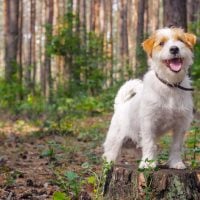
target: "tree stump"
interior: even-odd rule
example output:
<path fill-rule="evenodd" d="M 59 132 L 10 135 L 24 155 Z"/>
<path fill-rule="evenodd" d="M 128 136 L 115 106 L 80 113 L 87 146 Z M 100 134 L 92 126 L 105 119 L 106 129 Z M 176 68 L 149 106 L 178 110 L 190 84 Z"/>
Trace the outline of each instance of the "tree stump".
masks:
<path fill-rule="evenodd" d="M 107 175 L 107 178 L 104 189 L 104 199 L 111 200 L 147 200 L 174 200 L 172 199 L 181 200 L 200 200 L 200 169 L 190 170 L 191 169 L 181 170 L 170 169 L 165 166 L 159 167 L 158 170 L 144 170 L 143 172 L 139 172 L 136 166 L 130 165 L 115 165 L 112 169 Z"/>

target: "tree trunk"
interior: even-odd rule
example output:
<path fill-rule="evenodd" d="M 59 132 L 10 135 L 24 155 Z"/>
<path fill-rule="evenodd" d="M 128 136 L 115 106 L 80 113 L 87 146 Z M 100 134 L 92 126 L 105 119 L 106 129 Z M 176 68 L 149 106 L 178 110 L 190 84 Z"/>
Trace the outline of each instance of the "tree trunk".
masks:
<path fill-rule="evenodd" d="M 199 13 L 200 7 L 200 0 L 188 0 L 187 3 L 187 9 L 188 19 L 188 23 L 190 26 L 190 30 L 188 31 L 191 31 L 195 33 L 199 33 L 200 31 L 200 26 L 196 25 L 200 23 L 200 11 Z"/>
<path fill-rule="evenodd" d="M 99 35 L 100 31 L 100 0 L 95 0 L 91 1 L 91 16 L 90 21 L 91 19 L 90 24 L 90 31 L 94 31 L 95 33 Z"/>
<path fill-rule="evenodd" d="M 144 34 L 144 20 L 145 4 L 145 0 L 140 0 L 138 3 L 138 11 L 137 16 L 138 14 L 137 29 L 137 39 L 136 43 L 138 44 L 136 44 L 138 48 L 141 47 L 141 44 L 143 40 Z"/>
<path fill-rule="evenodd" d="M 40 45 L 36 45 L 36 50 L 38 58 L 37 63 L 37 69 L 36 74 L 38 74 L 38 81 L 41 85 L 41 94 L 44 95 L 45 93 L 45 78 L 44 61 L 45 48 L 44 47 L 45 43 L 44 45 L 45 28 L 44 25 L 46 22 L 46 18 L 42 16 L 45 16 L 45 1 L 37 1 L 37 12 L 36 16 L 37 18 L 36 20 L 38 24 L 38 29 L 36 33 L 37 40 L 39 44 Z"/>
<path fill-rule="evenodd" d="M 32 71 L 31 84 L 31 88 L 30 88 L 32 92 L 33 94 L 35 90 L 36 74 L 36 46 L 35 48 L 36 38 L 35 30 L 36 20 L 36 2 L 35 0 L 31 0 L 31 61 Z"/>
<path fill-rule="evenodd" d="M 7 81 L 11 81 L 13 76 L 16 72 L 17 71 L 16 66 L 17 55 L 18 43 L 18 26 L 19 6 L 19 0 L 12 1 L 8 0 L 5 0 L 4 2 L 5 18 L 5 25 L 4 23 L 5 29 L 5 77 Z"/>
<path fill-rule="evenodd" d="M 149 6 L 149 15 L 150 19 L 149 23 L 150 23 L 148 31 L 149 34 L 149 32 L 151 33 L 155 31 L 157 28 L 158 30 L 159 24 L 159 18 L 160 20 L 159 11 L 160 6 L 161 8 L 160 1 L 158 1 L 150 0 L 148 6 L 149 4 L 148 8 Z"/>
<path fill-rule="evenodd" d="M 130 165 L 116 165 L 107 175 L 107 179 L 105 184 L 104 191 L 105 199 L 112 200 L 136 200 L 134 199 L 142 200 L 146 199 L 157 200 L 196 200 L 200 199 L 200 170 L 180 170 L 168 169 L 165 167 L 163 167 L 156 171 L 156 170 L 152 171 L 146 170 L 143 172 L 137 172 L 136 166 Z"/>
<path fill-rule="evenodd" d="M 186 4 L 186 0 L 175 0 L 177 1 L 171 0 L 163 0 L 163 4 L 164 18 L 164 26 L 174 26 L 184 28 L 182 29 L 187 30 L 187 17 Z"/>
<path fill-rule="evenodd" d="M 22 47 L 23 43 L 23 36 L 22 32 L 23 28 L 23 1 L 20 1 L 19 5 L 19 9 L 18 26 L 18 52 L 17 59 L 19 70 L 19 81 L 21 88 L 19 96 L 20 100 L 24 99 L 23 98 L 23 69 L 22 55 L 23 49 Z"/>
<path fill-rule="evenodd" d="M 23 55 L 22 53 L 23 58 L 24 76 L 25 85 L 27 90 L 30 91 L 31 87 L 31 42 L 32 38 L 31 31 L 31 1 L 29 0 L 24 0 L 23 3 L 23 19 L 24 17 L 23 24 Z"/>
<path fill-rule="evenodd" d="M 103 32 L 104 36 L 104 43 L 105 53 L 106 51 L 108 58 L 109 56 L 109 60 L 107 61 L 106 70 L 105 69 L 108 78 L 107 83 L 108 88 L 109 86 L 113 85 L 113 18 L 112 14 L 113 10 L 112 6 L 112 0 L 103 0 L 102 3 L 103 3 L 103 7 L 105 11 L 104 19 L 105 27 Z"/>
<path fill-rule="evenodd" d="M 191 22 L 195 23 L 196 22 L 199 20 L 200 13 L 198 12 L 200 8 L 200 1 L 198 0 L 188 0 L 187 8 L 188 14 L 188 21 Z"/>
<path fill-rule="evenodd" d="M 137 26 L 137 30 L 136 47 L 136 76 L 140 76 L 143 75 L 144 71 L 144 53 L 141 47 L 141 43 L 143 42 L 144 34 L 144 22 L 145 4 L 145 0 L 140 0 L 138 3 L 138 11 L 137 16 L 138 14 Z"/>
<path fill-rule="evenodd" d="M 45 84 L 44 82 L 45 87 L 44 94 L 45 96 L 47 101 L 51 101 L 52 93 L 52 86 L 51 63 L 51 56 L 47 51 L 47 49 L 45 49 L 45 59 L 44 63 L 45 67 L 45 80 L 44 78 Z M 46 32 L 46 39 L 45 44 L 48 45 L 51 40 L 52 33 L 53 17 L 53 10 L 54 6 L 53 5 L 54 1 L 52 0 L 47 0 L 45 1 L 46 7 L 46 24 L 48 27 L 48 32 Z"/>
<path fill-rule="evenodd" d="M 128 36 L 129 54 L 129 64 L 131 67 L 131 75 L 130 73 L 129 77 L 132 78 L 133 73 L 135 70 L 135 63 L 136 65 L 135 59 L 136 41 L 136 27 L 137 17 L 136 13 L 137 13 L 136 7 L 137 1 L 133 0 L 129 0 L 128 3 L 128 29 L 127 27 L 128 32 Z"/>
<path fill-rule="evenodd" d="M 120 46 L 121 62 L 122 68 L 126 70 L 124 70 L 123 71 L 122 78 L 124 78 L 124 74 L 127 75 L 127 70 L 126 72 L 127 67 L 129 67 L 129 59 L 128 61 L 129 56 L 128 45 L 128 41 L 127 20 L 127 15 L 128 9 L 127 4 L 127 0 L 121 0 L 120 3 L 121 3 L 120 6 Z"/>

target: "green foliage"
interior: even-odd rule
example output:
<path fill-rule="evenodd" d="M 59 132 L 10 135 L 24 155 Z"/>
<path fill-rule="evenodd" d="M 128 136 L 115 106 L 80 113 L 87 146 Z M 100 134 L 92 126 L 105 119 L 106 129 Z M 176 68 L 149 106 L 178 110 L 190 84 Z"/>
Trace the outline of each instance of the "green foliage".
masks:
<path fill-rule="evenodd" d="M 17 115 L 19 114 L 24 115 L 26 115 L 32 119 L 37 116 L 41 114 L 45 109 L 45 101 L 42 96 L 41 96 L 39 91 L 35 91 L 35 94 L 31 93 L 25 89 L 25 87 L 21 85 L 20 81 L 15 77 L 11 82 L 7 82 L 4 78 L 0 78 L 0 97 L 1 95 L 0 102 L 0 108 L 4 110 L 8 110 Z"/>
<path fill-rule="evenodd" d="M 85 129 L 81 130 L 81 133 L 80 131 L 78 136 L 79 137 L 77 137 L 79 141 L 83 141 L 86 142 L 91 141 L 96 142 L 94 141 L 99 141 L 99 139 L 102 139 L 100 138 L 104 136 L 101 134 L 100 133 L 99 127 L 92 127 L 90 128 L 86 127 Z M 90 157 L 91 159 L 91 154 Z"/>
<path fill-rule="evenodd" d="M 75 197 L 78 197 L 78 195 L 80 191 L 81 184 L 80 177 L 74 172 L 70 171 L 68 172 L 67 172 L 63 175 L 67 178 L 69 190 L 70 189 L 73 193 Z"/>
<path fill-rule="evenodd" d="M 190 131 L 189 133 L 189 137 L 187 137 L 186 144 L 186 149 L 185 156 L 188 161 L 189 159 L 189 163 L 192 168 L 195 168 L 199 166 L 200 147 L 199 145 L 200 143 L 200 138 L 199 136 L 200 128 L 196 126 L 193 126 Z"/>
<path fill-rule="evenodd" d="M 145 162 L 147 162 L 149 166 L 148 168 L 140 169 L 138 169 L 138 173 L 140 174 L 141 172 L 141 177 L 142 175 L 145 180 L 145 187 L 143 189 L 145 196 L 145 198 L 143 199 L 148 200 L 152 199 L 152 176 L 153 172 L 158 170 L 157 166 L 156 168 L 151 167 L 151 163 L 156 162 L 153 160 L 147 160 L 149 159 L 145 160 Z"/>
<path fill-rule="evenodd" d="M 41 155 L 43 156 L 41 157 L 49 157 L 50 159 L 51 160 L 55 158 L 55 155 L 54 148 L 52 148 L 49 144 L 49 148 L 48 149 L 43 151 Z"/>
<path fill-rule="evenodd" d="M 5 167 L 7 166 L 0 166 L 1 173 L 2 172 L 4 172 L 6 179 L 5 183 L 3 183 L 1 184 L 5 187 L 13 186 L 16 182 L 16 179 L 22 175 L 22 172 L 15 170 L 9 171 L 12 169 Z"/>
<path fill-rule="evenodd" d="M 13 81 L 8 83 L 6 80 L 1 78 L 0 81 L 0 96 L 1 96 L 0 100 L 0 104 L 1 108 L 12 108 L 15 104 L 18 99 L 18 101 L 20 100 L 20 96 L 19 95 L 22 89 L 18 81 Z"/>
<path fill-rule="evenodd" d="M 137 47 L 136 51 L 137 59 L 136 59 L 137 61 L 136 66 L 135 77 L 142 77 L 147 70 L 148 67 L 146 54 L 145 54 L 144 50 L 140 47 Z"/>
<path fill-rule="evenodd" d="M 52 36 L 50 39 L 51 44 L 47 46 L 47 52 L 48 52 L 50 56 L 51 54 L 64 56 L 68 55 L 73 55 L 77 53 L 78 52 L 79 54 L 79 49 L 80 39 L 76 33 L 74 33 L 73 28 L 73 22 L 75 19 L 75 24 L 77 24 L 77 20 L 76 16 L 71 13 L 66 13 L 63 19 L 63 20 L 60 25 L 57 35 Z M 49 25 L 47 25 L 46 29 L 47 35 L 52 29 L 53 28 Z"/>
<path fill-rule="evenodd" d="M 200 56 L 200 43 L 198 42 L 195 47 L 194 50 L 194 64 L 192 66 L 191 72 L 193 83 L 195 87 L 194 100 L 195 107 L 199 112 L 200 106 L 200 58 L 199 60 Z M 200 35 L 197 34 L 198 37 L 200 37 Z M 200 23 L 199 26 L 200 28 Z"/>
<path fill-rule="evenodd" d="M 106 55 L 103 51 L 103 37 L 99 36 L 93 32 L 86 33 L 85 27 L 79 27 L 79 30 L 76 31 L 77 26 L 80 26 L 79 21 L 75 15 L 70 12 L 68 12 L 60 23 L 57 34 L 47 38 L 50 40 L 47 44 L 46 48 L 49 55 L 56 55 L 65 57 L 66 64 L 65 68 L 70 72 L 69 77 L 68 94 L 76 96 L 77 92 L 83 91 L 88 92 L 93 95 L 97 94 L 98 92 L 102 91 L 102 86 L 105 81 L 105 76 L 103 72 L 103 66 L 105 65 L 105 61 L 108 59 Z M 46 28 L 47 36 L 51 29 L 48 25 Z"/>
<path fill-rule="evenodd" d="M 106 76 L 104 71 L 104 67 L 108 57 L 103 50 L 103 39 L 101 35 L 98 35 L 93 32 L 86 32 L 86 28 L 80 26 L 79 19 L 72 12 L 71 4 L 69 1 L 68 11 L 60 21 L 56 27 L 52 27 L 49 23 L 45 25 L 46 31 L 45 33 L 46 39 L 45 43 L 46 55 L 50 57 L 55 56 L 61 56 L 64 58 L 66 65 L 64 70 L 66 74 L 61 76 L 66 76 L 65 80 L 60 81 L 58 86 L 56 89 L 52 89 L 51 104 L 46 101 L 41 93 L 41 88 L 35 85 L 34 91 L 29 91 L 23 83 L 23 80 L 19 80 L 19 67 L 15 64 L 16 69 L 11 81 L 9 83 L 2 78 L 0 80 L 0 93 L 1 97 L 0 102 L 0 107 L 11 110 L 15 114 L 22 114 L 31 118 L 32 119 L 36 119 L 37 117 L 45 114 L 50 115 L 53 113 L 58 113 L 54 119 L 50 118 L 44 126 L 57 129 L 63 129 L 63 132 L 70 128 L 70 121 L 66 124 L 61 118 L 66 115 L 73 116 L 71 115 L 81 116 L 85 114 L 95 115 L 104 112 L 111 104 L 109 93 L 106 97 L 105 93 L 101 95 L 106 80 Z M 106 101 L 102 103 L 101 98 L 105 98 Z M 52 35 L 52 30 L 55 30 L 56 34 Z M 60 122 L 55 126 L 55 121 Z"/>
<path fill-rule="evenodd" d="M 31 119 L 37 118 L 45 109 L 45 101 L 41 95 L 37 94 L 30 94 L 32 93 L 25 95 L 24 99 L 14 104 L 16 106 L 13 109 L 15 113 L 23 114 L 23 115 L 27 116 Z"/>
<path fill-rule="evenodd" d="M 54 196 L 61 199 L 65 197 L 66 200 L 69 199 L 78 199 L 81 188 L 83 184 L 82 178 L 76 173 L 72 171 L 67 171 L 63 173 L 58 173 L 57 171 L 56 175 L 55 173 L 56 177 L 55 183 L 59 186 L 62 191 L 63 192 L 58 192 L 55 194 L 54 192 Z"/>
<path fill-rule="evenodd" d="M 195 57 L 193 66 L 192 67 L 192 72 L 191 70 L 193 81 L 194 79 L 194 83 L 197 88 L 200 88 L 200 59 L 199 61 L 200 55 L 200 45 L 199 43 L 195 46 L 194 53 L 195 54 L 194 57 Z"/>
<path fill-rule="evenodd" d="M 111 171 L 113 166 L 113 163 L 112 162 L 108 162 L 104 160 L 103 159 L 101 171 L 99 174 L 95 172 L 92 168 L 92 166 L 88 163 L 87 162 L 82 164 L 82 168 L 84 169 L 84 173 L 82 174 L 87 174 L 89 175 L 84 182 L 84 184 L 88 184 L 92 186 L 93 188 L 93 192 L 94 194 L 93 199 L 97 200 L 102 199 L 103 199 L 104 188 L 106 180 L 108 175 Z"/>
<path fill-rule="evenodd" d="M 195 87 L 196 88 L 194 96 L 194 101 L 195 107 L 199 112 L 200 106 L 200 73 L 200 59 L 199 61 L 200 53 L 200 44 L 198 40 L 197 39 L 197 43 L 194 48 L 194 64 L 192 66 L 191 70 L 191 74 L 193 82 L 193 84 Z M 189 29 L 192 33 L 196 34 L 197 38 L 199 38 L 200 36 L 199 29 L 200 25 L 200 21 L 199 20 L 196 22 L 192 22 L 194 23 L 189 24 Z"/>
<path fill-rule="evenodd" d="M 53 200 L 70 200 L 70 198 L 66 196 L 67 195 L 63 192 L 57 191 L 55 192 L 54 192 L 53 196 Z"/>
<path fill-rule="evenodd" d="M 191 70 L 191 73 L 194 84 L 197 88 L 199 91 L 200 85 L 200 58 L 199 60 L 200 54 L 200 44 L 197 38 L 197 43 L 195 46 L 194 51 L 194 63 Z M 200 35 L 198 31 L 200 27 L 200 21 L 196 21 L 198 22 L 194 22 L 190 24 L 189 25 L 189 29 L 192 33 L 196 34 L 196 35 L 198 39 L 200 36 Z M 199 95 L 198 92 L 197 95 Z M 200 99 L 197 100 L 200 101 Z"/>
<path fill-rule="evenodd" d="M 93 189 L 92 191 L 93 193 L 93 199 L 94 199 L 98 200 L 103 198 L 104 187 L 106 179 L 108 174 L 112 169 L 113 163 L 109 163 L 103 160 L 101 172 L 99 173 L 95 172 L 92 165 L 87 162 L 83 163 L 81 166 L 82 168 L 80 172 L 78 173 L 74 171 L 59 172 L 55 172 L 56 178 L 53 182 L 59 186 L 60 190 L 54 193 L 53 197 L 59 199 L 79 199 L 81 192 L 87 186 Z"/>

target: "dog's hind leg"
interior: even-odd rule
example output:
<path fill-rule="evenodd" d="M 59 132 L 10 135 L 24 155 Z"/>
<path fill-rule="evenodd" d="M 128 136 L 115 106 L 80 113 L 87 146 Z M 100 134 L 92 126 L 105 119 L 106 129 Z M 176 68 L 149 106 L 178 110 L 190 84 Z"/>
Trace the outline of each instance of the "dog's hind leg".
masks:
<path fill-rule="evenodd" d="M 112 135 L 108 133 L 108 135 L 105 142 L 103 146 L 104 146 L 104 151 L 103 158 L 104 158 L 109 162 L 113 161 L 114 163 L 118 157 L 120 153 L 121 148 L 123 143 L 124 138 L 118 136 L 118 134 L 114 135 Z"/>
<path fill-rule="evenodd" d="M 122 131 L 121 132 L 121 128 L 118 123 L 115 122 L 117 121 L 112 120 L 109 130 L 107 135 L 106 140 L 103 145 L 104 147 L 104 151 L 103 158 L 104 158 L 109 162 L 113 161 L 114 162 L 115 162 L 117 158 L 120 153 L 121 148 L 125 137 Z"/>

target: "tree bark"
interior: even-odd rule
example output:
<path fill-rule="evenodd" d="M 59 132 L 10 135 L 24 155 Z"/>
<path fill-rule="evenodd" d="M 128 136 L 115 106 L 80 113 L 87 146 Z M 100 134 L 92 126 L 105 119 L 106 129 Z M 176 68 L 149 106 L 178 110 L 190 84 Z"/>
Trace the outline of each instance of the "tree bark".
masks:
<path fill-rule="evenodd" d="M 100 32 L 100 0 L 95 0 L 91 1 L 91 16 L 90 21 L 91 19 L 90 24 L 90 31 L 94 31 L 97 34 L 101 33 Z"/>
<path fill-rule="evenodd" d="M 31 0 L 31 61 L 32 71 L 31 84 L 31 88 L 30 88 L 33 94 L 35 90 L 36 76 L 36 46 L 35 48 L 36 42 L 35 26 L 36 24 L 36 2 L 35 0 Z"/>
<path fill-rule="evenodd" d="M 23 35 L 23 39 L 22 44 L 23 52 L 22 57 L 23 55 L 23 60 L 24 76 L 25 86 L 28 91 L 30 91 L 31 87 L 31 42 L 32 38 L 31 29 L 31 1 L 29 0 L 23 0 L 23 32 L 22 30 Z"/>
<path fill-rule="evenodd" d="M 171 27 L 169 26 L 174 26 L 184 28 L 182 29 L 187 30 L 187 13 L 186 4 L 186 0 L 175 0 L 177 1 L 171 0 L 163 0 L 163 4 L 164 18 L 164 26 Z"/>
<path fill-rule="evenodd" d="M 200 7 L 200 1 L 198 0 L 188 0 L 187 11 L 188 9 L 188 21 L 191 22 L 197 22 L 199 18 L 200 14 L 198 11 L 199 11 Z"/>
<path fill-rule="evenodd" d="M 144 71 L 143 69 L 144 67 L 144 53 L 141 47 L 141 43 L 143 42 L 144 34 L 144 22 L 145 4 L 145 0 L 140 0 L 138 3 L 138 11 L 137 16 L 138 14 L 137 26 L 137 30 L 136 47 L 136 67 L 135 65 L 136 71 L 136 75 L 139 76 L 143 75 Z"/>
<path fill-rule="evenodd" d="M 148 32 L 146 33 L 151 33 L 155 31 L 157 28 L 158 30 L 159 24 L 159 18 L 160 20 L 159 11 L 160 6 L 161 8 L 160 1 L 151 0 L 148 2 L 149 14 L 149 19 Z"/>
<path fill-rule="evenodd" d="M 107 60 L 106 71 L 108 79 L 107 84 L 108 87 L 112 85 L 113 85 L 113 15 L 112 17 L 113 11 L 112 4 L 112 0 L 103 0 L 103 5 L 105 12 L 104 20 L 105 26 L 104 35 L 105 51 L 107 54 L 109 58 L 108 62 Z"/>
<path fill-rule="evenodd" d="M 5 77 L 7 81 L 11 81 L 14 74 L 16 73 L 17 69 L 16 63 L 17 59 L 18 39 L 18 26 L 19 6 L 19 0 L 12 1 L 8 0 L 5 0 L 4 2 L 5 18 L 5 25 L 4 23 L 5 29 Z"/>
<path fill-rule="evenodd" d="M 127 200 L 142 200 L 146 199 L 157 200 L 192 200 L 196 200 L 200 199 L 200 170 L 189 170 L 191 169 L 183 170 L 168 169 L 165 167 L 163 167 L 158 170 L 151 171 L 137 172 L 136 166 L 130 165 L 117 165 L 107 174 L 107 178 L 104 189 L 104 193 L 105 199 L 112 200 L 126 199 Z"/>
<path fill-rule="evenodd" d="M 128 36 L 127 25 L 128 27 L 127 20 L 127 15 L 128 9 L 127 4 L 127 0 L 121 0 L 120 3 L 120 28 L 120 45 L 121 63 L 121 67 L 125 69 L 125 70 L 123 70 L 122 78 L 124 78 L 124 74 L 127 75 L 126 71 L 127 67 L 129 67 L 129 58 L 128 41 Z"/>
<path fill-rule="evenodd" d="M 19 4 L 19 9 L 18 26 L 18 46 L 17 59 L 19 70 L 18 68 L 19 72 L 19 81 L 21 88 L 19 96 L 20 100 L 24 99 L 23 98 L 23 89 L 22 91 L 23 85 L 23 63 L 22 58 L 23 60 L 22 56 L 23 52 L 23 36 L 22 32 L 23 28 L 23 1 L 21 0 Z"/>
<path fill-rule="evenodd" d="M 133 0 L 129 0 L 128 3 L 128 26 L 127 31 L 128 29 L 128 35 L 129 59 L 129 64 L 131 67 L 131 75 L 130 73 L 129 77 L 132 78 L 133 73 L 135 70 L 135 63 L 136 65 L 135 59 L 136 41 L 136 27 L 137 17 L 136 13 L 137 13 L 136 7 L 137 1 Z"/>
<path fill-rule="evenodd" d="M 138 11 L 137 16 L 138 14 L 137 29 L 137 39 L 136 44 L 138 48 L 141 47 L 141 44 L 143 40 L 144 34 L 144 18 L 145 4 L 145 0 L 140 0 L 138 3 Z"/>
<path fill-rule="evenodd" d="M 43 91 L 47 101 L 51 101 L 52 91 L 52 83 L 51 66 L 51 55 L 47 52 L 47 48 L 45 51 L 45 59 L 44 63 L 45 67 L 45 77 L 44 82 L 45 80 L 44 87 L 44 91 Z M 48 32 L 46 32 L 46 42 L 45 40 L 46 45 L 48 45 L 50 41 L 51 35 L 52 37 L 53 14 L 53 10 L 54 6 L 53 5 L 54 1 L 52 0 L 47 0 L 45 1 L 46 7 L 46 24 L 48 27 L 49 25 Z"/>

